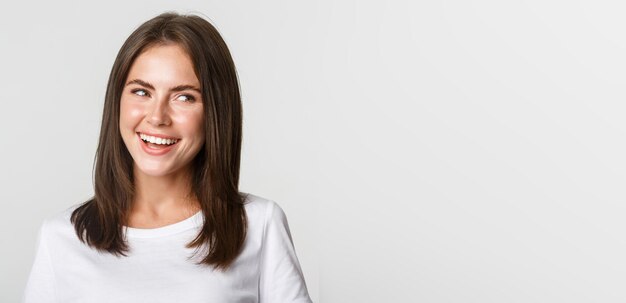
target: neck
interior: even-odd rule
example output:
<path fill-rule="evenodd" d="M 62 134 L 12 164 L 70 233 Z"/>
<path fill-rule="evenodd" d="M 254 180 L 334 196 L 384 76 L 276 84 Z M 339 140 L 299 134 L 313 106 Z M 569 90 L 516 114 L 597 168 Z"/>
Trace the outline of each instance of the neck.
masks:
<path fill-rule="evenodd" d="M 174 173 L 162 176 L 151 176 L 144 173 L 135 165 L 133 176 L 134 174 L 135 195 L 131 207 L 131 214 L 156 218 L 167 218 L 184 216 L 195 213 L 200 209 L 197 200 L 191 194 L 191 178 L 190 169 L 182 169 Z"/>

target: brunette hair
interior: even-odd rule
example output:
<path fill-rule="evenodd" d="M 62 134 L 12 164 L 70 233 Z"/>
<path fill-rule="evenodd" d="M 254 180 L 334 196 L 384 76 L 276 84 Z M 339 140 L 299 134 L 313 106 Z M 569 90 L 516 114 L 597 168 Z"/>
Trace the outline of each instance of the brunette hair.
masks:
<path fill-rule="evenodd" d="M 242 108 L 238 81 L 235 66 L 226 44 L 214 26 L 204 19 L 195 15 L 182 15 L 175 12 L 165 12 L 141 24 L 125 41 L 118 53 L 110 73 L 105 98 L 99 142 L 95 158 L 94 196 L 82 204 L 72 212 L 71 221 L 80 240 L 92 248 L 118 256 L 126 256 L 129 249 L 123 231 L 123 226 L 127 225 L 129 212 L 134 194 L 133 173 L 133 160 L 121 137 L 119 126 L 120 112 L 120 99 L 130 67 L 136 58 L 144 51 L 153 46 L 174 43 L 185 49 L 192 61 L 195 73 L 200 82 L 204 112 L 205 144 L 192 161 L 191 189 L 190 196 L 197 199 L 204 214 L 204 223 L 196 238 L 187 244 L 186 248 L 204 248 L 206 253 L 198 264 L 213 265 L 215 269 L 227 270 L 242 250 L 247 231 L 247 219 L 244 206 L 245 196 L 238 191 L 242 129 Z"/>

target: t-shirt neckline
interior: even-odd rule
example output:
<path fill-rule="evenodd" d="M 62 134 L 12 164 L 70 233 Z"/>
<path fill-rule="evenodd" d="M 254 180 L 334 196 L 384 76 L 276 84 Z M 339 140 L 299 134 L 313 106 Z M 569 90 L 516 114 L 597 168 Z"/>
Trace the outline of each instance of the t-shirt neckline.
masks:
<path fill-rule="evenodd" d="M 127 237 L 132 238 L 153 238 L 165 236 L 174 234 L 202 225 L 203 221 L 203 214 L 202 209 L 193 215 L 181 221 L 168 225 L 156 228 L 150 228 L 146 229 L 142 228 L 136 228 L 125 226 L 123 226 Z"/>

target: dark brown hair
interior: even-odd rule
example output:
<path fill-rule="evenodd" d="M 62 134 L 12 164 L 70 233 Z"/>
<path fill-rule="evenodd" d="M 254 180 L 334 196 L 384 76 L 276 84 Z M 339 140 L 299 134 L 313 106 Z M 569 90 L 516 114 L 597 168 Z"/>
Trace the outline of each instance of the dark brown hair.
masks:
<path fill-rule="evenodd" d="M 121 137 L 119 126 L 120 112 L 120 99 L 130 67 L 136 58 L 151 46 L 174 43 L 186 50 L 192 61 L 196 75 L 200 82 L 204 112 L 205 144 L 192 161 L 190 196 L 197 199 L 204 214 L 204 223 L 196 238 L 187 244 L 187 248 L 203 248 L 206 253 L 198 264 L 213 265 L 215 269 L 227 270 L 242 250 L 247 230 L 247 219 L 244 206 L 245 196 L 238 191 L 242 129 L 242 107 L 236 70 L 228 48 L 217 30 L 206 19 L 193 15 L 183 15 L 173 12 L 166 12 L 143 23 L 129 36 L 118 52 L 110 74 L 106 92 L 99 142 L 95 158 L 94 195 L 72 212 L 71 221 L 80 240 L 93 248 L 119 256 L 126 256 L 129 250 L 122 228 L 127 225 L 128 216 L 134 194 L 133 173 L 133 160 Z"/>

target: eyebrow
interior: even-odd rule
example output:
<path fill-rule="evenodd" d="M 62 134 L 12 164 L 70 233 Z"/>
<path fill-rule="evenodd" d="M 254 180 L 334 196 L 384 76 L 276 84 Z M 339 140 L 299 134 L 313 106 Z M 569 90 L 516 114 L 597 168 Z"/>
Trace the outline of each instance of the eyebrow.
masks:
<path fill-rule="evenodd" d="M 180 85 L 170 88 L 170 91 L 177 92 L 178 92 L 190 89 L 195 91 L 199 93 L 201 93 L 200 89 L 195 86 L 191 85 Z M 126 87 L 127 86 L 131 84 L 138 84 L 142 86 L 146 87 L 152 90 L 156 90 L 154 86 L 148 82 L 144 81 L 140 79 L 135 79 L 126 83 Z"/>

